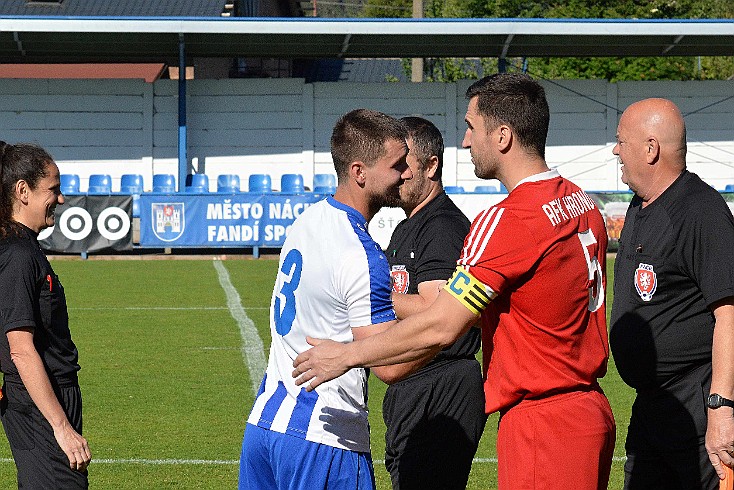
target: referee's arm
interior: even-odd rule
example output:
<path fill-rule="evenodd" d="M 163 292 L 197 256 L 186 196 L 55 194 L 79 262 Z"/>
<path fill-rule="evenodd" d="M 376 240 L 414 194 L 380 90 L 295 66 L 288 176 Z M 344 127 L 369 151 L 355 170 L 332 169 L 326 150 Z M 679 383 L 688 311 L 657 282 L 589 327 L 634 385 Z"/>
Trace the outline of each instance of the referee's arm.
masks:
<path fill-rule="evenodd" d="M 41 413 L 51 426 L 58 444 L 68 458 L 71 469 L 84 471 L 91 460 L 91 453 L 86 439 L 76 432 L 69 421 L 54 392 L 42 361 L 33 342 L 33 329 L 29 327 L 10 330 L 7 334 L 11 358 L 16 367 L 24 385 L 34 403 Z"/>
<path fill-rule="evenodd" d="M 400 320 L 425 310 L 435 301 L 442 287 L 446 284 L 446 280 L 432 280 L 422 282 L 418 284 L 418 294 L 404 294 L 393 292 L 391 296 L 396 315 Z"/>
<path fill-rule="evenodd" d="M 714 304 L 711 308 L 715 317 L 715 322 L 712 353 L 712 374 L 711 393 L 719 393 L 723 398 L 734 399 L 734 365 L 731 361 L 734 350 L 734 297 L 728 297 Z M 722 464 L 730 467 L 734 466 L 734 408 L 723 406 L 716 409 L 708 409 L 706 440 L 706 447 L 712 464 L 721 480 L 725 477 L 725 471 Z"/>

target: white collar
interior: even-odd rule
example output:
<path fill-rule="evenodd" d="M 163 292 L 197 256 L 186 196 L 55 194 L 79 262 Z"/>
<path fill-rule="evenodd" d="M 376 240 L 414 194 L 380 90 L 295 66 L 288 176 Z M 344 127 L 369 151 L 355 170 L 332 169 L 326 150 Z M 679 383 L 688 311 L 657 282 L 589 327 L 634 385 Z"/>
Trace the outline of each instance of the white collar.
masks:
<path fill-rule="evenodd" d="M 560 176 L 559 172 L 555 168 L 547 171 L 532 175 L 523 179 L 517 183 L 515 187 L 516 187 L 524 183 L 531 182 L 537 182 L 552 179 Z"/>

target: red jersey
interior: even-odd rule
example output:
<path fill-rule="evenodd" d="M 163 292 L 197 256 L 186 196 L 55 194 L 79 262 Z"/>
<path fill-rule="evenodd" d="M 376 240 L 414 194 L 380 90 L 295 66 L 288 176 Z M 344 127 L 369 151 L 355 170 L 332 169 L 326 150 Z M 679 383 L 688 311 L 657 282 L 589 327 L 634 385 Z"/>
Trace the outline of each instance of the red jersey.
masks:
<path fill-rule="evenodd" d="M 492 300 L 482 313 L 486 408 L 488 413 L 505 410 L 524 399 L 538 399 L 595 385 L 606 372 L 608 348 L 604 294 L 606 287 L 605 265 L 607 237 L 603 219 L 593 200 L 577 186 L 552 170 L 523 180 L 503 201 L 481 213 L 474 220 L 458 264 L 482 284 Z"/>

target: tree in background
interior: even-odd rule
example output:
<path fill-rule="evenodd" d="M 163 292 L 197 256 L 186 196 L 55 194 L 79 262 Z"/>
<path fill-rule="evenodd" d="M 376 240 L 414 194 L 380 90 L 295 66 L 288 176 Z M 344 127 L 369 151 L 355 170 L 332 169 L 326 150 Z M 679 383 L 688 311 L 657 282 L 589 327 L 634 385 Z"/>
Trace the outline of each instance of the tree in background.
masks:
<path fill-rule="evenodd" d="M 425 18 L 598 18 L 649 19 L 695 19 L 734 18 L 734 0 L 557 0 L 549 1 L 527 0 L 425 0 Z M 588 79 L 606 79 L 610 81 L 637 80 L 687 80 L 726 79 L 734 76 L 734 57 L 662 57 L 591 58 L 529 58 L 525 67 L 529 73 L 541 78 Z M 497 59 L 470 60 L 455 58 L 433 58 L 425 61 L 425 76 L 427 81 L 453 81 L 465 78 L 476 78 L 483 73 L 491 73 L 497 71 Z M 412 0 L 367 0 L 362 11 L 362 17 L 411 17 Z M 524 60 L 507 60 L 510 68 L 518 69 Z"/>

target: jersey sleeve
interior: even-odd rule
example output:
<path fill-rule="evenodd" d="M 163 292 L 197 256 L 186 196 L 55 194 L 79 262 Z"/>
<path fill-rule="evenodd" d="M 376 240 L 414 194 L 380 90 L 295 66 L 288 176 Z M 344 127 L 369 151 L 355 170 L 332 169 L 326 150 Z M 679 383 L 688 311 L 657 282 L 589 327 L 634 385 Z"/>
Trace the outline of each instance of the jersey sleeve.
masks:
<path fill-rule="evenodd" d="M 375 245 L 374 250 L 370 249 L 362 253 L 351 253 L 342 258 L 339 275 L 340 288 L 344 296 L 349 319 L 349 323 L 352 328 L 371 325 L 396 320 L 396 318 L 391 299 L 390 274 L 387 260 L 379 246 Z"/>
<path fill-rule="evenodd" d="M 696 206 L 700 208 L 700 212 L 690 213 L 689 218 L 693 221 L 687 226 L 682 226 L 682 230 L 679 243 L 682 263 L 701 289 L 704 299 L 709 306 L 722 299 L 734 296 L 734 219 L 724 200 L 710 198 L 707 202 L 699 201 Z"/>
<path fill-rule="evenodd" d="M 40 291 L 38 292 L 37 265 L 28 250 L 21 247 L 14 247 L 9 252 L 10 257 L 0 270 L 0 297 L 3 297 L 1 312 L 2 331 L 6 333 L 14 329 L 28 327 L 37 328 L 34 312 L 38 310 L 38 299 Z"/>
<path fill-rule="evenodd" d="M 514 214 L 500 207 L 492 207 L 476 216 L 465 242 L 461 257 L 458 263 L 469 271 L 473 277 L 488 287 L 496 294 L 500 294 L 530 270 L 538 260 L 538 249 L 536 240 L 526 225 Z"/>
<path fill-rule="evenodd" d="M 459 216 L 447 214 L 439 214 L 424 224 L 416 242 L 416 283 L 437 280 L 446 280 L 450 278 L 456 267 L 469 228 L 467 220 L 461 220 Z"/>

